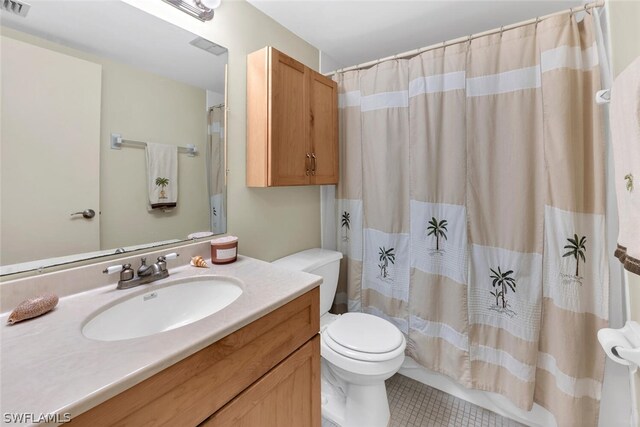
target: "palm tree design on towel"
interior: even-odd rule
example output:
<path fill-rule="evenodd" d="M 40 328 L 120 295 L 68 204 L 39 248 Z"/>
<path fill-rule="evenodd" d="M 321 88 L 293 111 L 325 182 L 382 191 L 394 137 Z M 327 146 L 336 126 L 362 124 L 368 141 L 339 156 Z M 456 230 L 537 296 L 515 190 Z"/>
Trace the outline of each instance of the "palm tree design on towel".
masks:
<path fill-rule="evenodd" d="M 388 271 L 389 263 L 395 264 L 395 258 L 396 256 L 394 252 L 395 248 L 391 248 L 387 250 L 385 247 L 379 247 L 379 258 L 380 264 L 377 265 L 380 269 L 380 274 L 383 279 L 387 279 L 389 275 Z"/>
<path fill-rule="evenodd" d="M 161 188 L 159 199 L 167 199 L 165 191 L 165 187 L 168 186 L 169 182 L 170 182 L 168 178 L 158 177 L 157 177 L 155 181 L 156 186 Z"/>
<path fill-rule="evenodd" d="M 510 270 L 502 272 L 500 265 L 497 270 L 490 268 L 491 273 L 490 277 L 492 280 L 492 287 L 495 289 L 489 293 L 496 299 L 496 304 L 491 306 L 490 309 L 502 313 L 504 313 L 512 317 L 517 314 L 509 308 L 510 306 L 506 297 L 507 292 L 510 290 L 515 293 L 517 284 L 515 279 L 512 275 L 514 271 Z"/>
<path fill-rule="evenodd" d="M 341 218 L 341 228 L 345 228 L 345 232 L 342 239 L 345 241 L 349 241 L 350 220 L 350 213 L 346 211 L 343 211 Z"/>
<path fill-rule="evenodd" d="M 582 285 L 582 277 L 579 276 L 579 267 L 580 259 L 582 259 L 583 263 L 586 263 L 586 259 L 585 255 L 586 249 L 586 236 L 577 237 L 579 236 L 575 233 L 573 238 L 567 238 L 568 244 L 563 247 L 568 250 L 567 251 L 562 258 L 572 256 L 576 259 L 576 265 L 575 276 L 572 277 Z"/>
<path fill-rule="evenodd" d="M 427 232 L 428 230 L 427 236 L 434 236 L 436 239 L 436 249 L 433 253 L 441 253 L 445 251 L 440 249 L 440 243 L 439 245 L 440 237 L 447 241 L 447 229 L 448 221 L 445 219 L 439 222 L 435 217 L 431 217 L 433 218 L 428 222 Z"/>

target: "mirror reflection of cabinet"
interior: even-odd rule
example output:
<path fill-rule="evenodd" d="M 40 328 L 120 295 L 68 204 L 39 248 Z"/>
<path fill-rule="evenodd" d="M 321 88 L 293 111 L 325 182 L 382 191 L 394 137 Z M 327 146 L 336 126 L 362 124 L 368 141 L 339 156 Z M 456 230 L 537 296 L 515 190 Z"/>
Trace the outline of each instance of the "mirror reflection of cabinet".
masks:
<path fill-rule="evenodd" d="M 247 90 L 248 107 L 247 168 L 247 185 L 251 187 L 261 187 L 295 185 L 313 185 L 336 184 L 338 180 L 338 141 L 337 84 L 330 79 L 314 71 L 270 46 L 248 55 Z"/>

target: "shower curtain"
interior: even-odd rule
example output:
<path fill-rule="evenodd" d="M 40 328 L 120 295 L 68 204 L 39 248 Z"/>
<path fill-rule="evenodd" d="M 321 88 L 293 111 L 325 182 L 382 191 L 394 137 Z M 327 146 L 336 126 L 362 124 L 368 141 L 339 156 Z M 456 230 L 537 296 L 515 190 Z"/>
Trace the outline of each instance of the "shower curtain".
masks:
<path fill-rule="evenodd" d="M 224 131 L 224 120 L 225 106 L 223 104 L 210 108 L 208 116 L 208 140 L 206 153 L 207 171 L 207 181 L 210 205 L 210 220 L 211 231 L 215 234 L 226 233 L 226 188 Z"/>
<path fill-rule="evenodd" d="M 530 410 L 535 401 L 553 414 L 560 426 L 597 426 L 605 357 L 597 342 L 596 332 L 608 323 L 608 275 L 605 248 L 605 157 L 601 117 L 593 99 L 601 81 L 592 14 L 579 21 L 568 13 L 524 27 L 425 52 L 410 59 L 387 61 L 369 69 L 336 74 L 339 90 L 341 176 L 336 191 L 338 247 L 344 254 L 335 311 L 363 311 L 383 317 L 395 324 L 407 337 L 407 354 L 427 368 L 445 374 L 467 387 L 500 393 L 524 410 Z"/>

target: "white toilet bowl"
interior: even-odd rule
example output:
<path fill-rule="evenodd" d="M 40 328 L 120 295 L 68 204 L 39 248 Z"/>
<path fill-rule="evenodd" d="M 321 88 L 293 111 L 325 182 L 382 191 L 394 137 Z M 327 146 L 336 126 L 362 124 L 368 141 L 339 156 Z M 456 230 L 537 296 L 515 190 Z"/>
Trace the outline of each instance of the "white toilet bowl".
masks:
<path fill-rule="evenodd" d="M 383 319 L 365 313 L 348 313 L 339 317 L 321 332 L 321 353 L 323 360 L 323 416 L 343 427 L 371 426 L 370 427 L 387 426 L 390 416 L 386 389 L 384 381 L 396 373 L 404 362 L 405 338 L 395 326 Z"/>
<path fill-rule="evenodd" d="M 322 369 L 322 416 L 342 427 L 387 427 L 390 415 L 385 385 L 384 381 L 396 373 L 402 365 L 406 343 L 404 336 L 394 325 L 384 319 L 364 313 L 347 313 L 343 315 L 335 315 L 328 313 L 336 292 L 340 261 L 342 254 L 338 252 L 319 249 L 311 249 L 285 257 L 273 263 L 279 266 L 323 276 L 323 282 L 320 287 L 321 343 Z"/>

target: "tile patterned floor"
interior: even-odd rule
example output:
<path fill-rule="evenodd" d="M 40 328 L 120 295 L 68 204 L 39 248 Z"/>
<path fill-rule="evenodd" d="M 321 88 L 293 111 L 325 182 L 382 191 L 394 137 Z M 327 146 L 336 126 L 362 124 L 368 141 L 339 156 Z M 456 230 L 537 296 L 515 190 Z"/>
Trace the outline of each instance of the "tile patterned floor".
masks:
<path fill-rule="evenodd" d="M 401 375 L 396 374 L 386 382 L 391 414 L 390 427 L 515 427 L 519 427 L 523 425 L 485 409 Z"/>
<path fill-rule="evenodd" d="M 386 382 L 387 391 L 391 414 L 390 427 L 524 427 L 523 425 L 485 409 L 401 375 L 396 374 Z M 339 427 L 323 418 L 322 427 Z"/>

